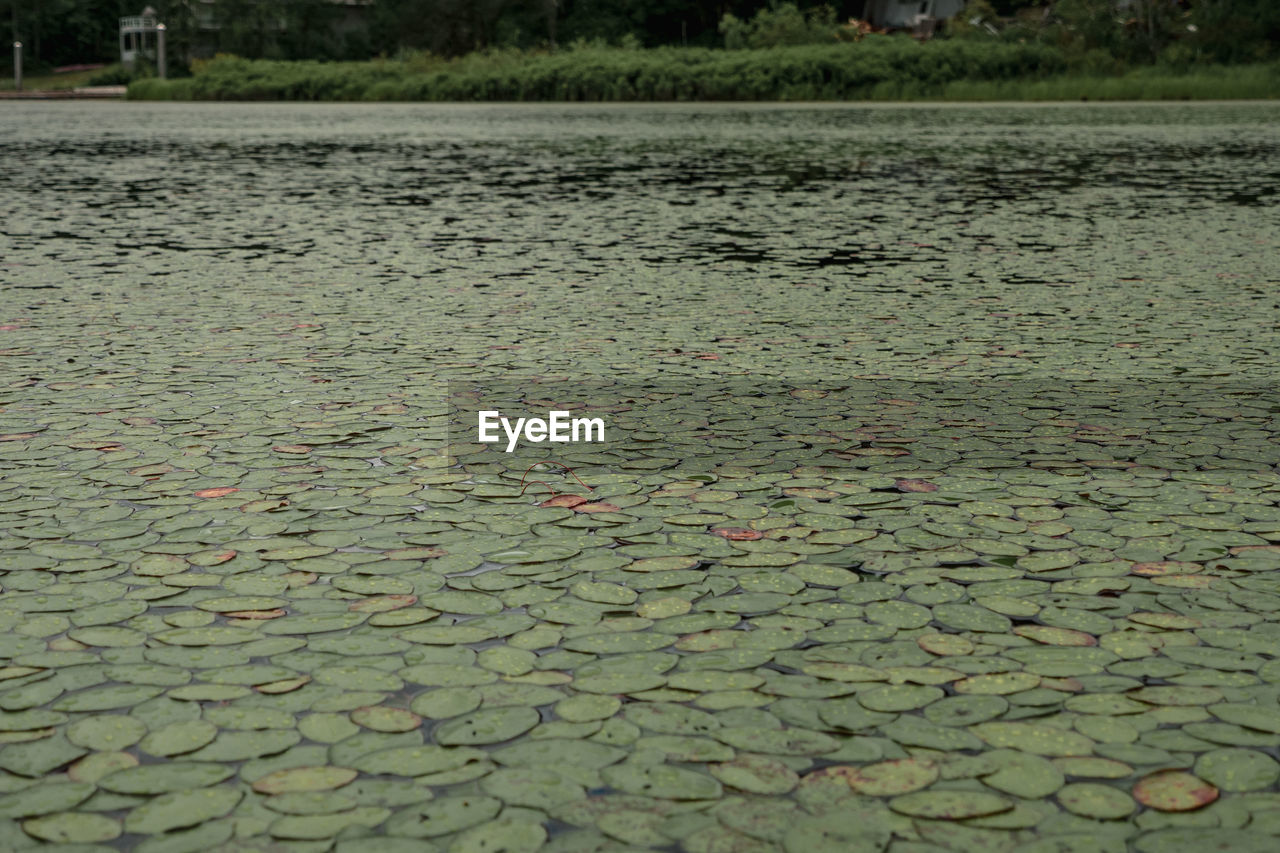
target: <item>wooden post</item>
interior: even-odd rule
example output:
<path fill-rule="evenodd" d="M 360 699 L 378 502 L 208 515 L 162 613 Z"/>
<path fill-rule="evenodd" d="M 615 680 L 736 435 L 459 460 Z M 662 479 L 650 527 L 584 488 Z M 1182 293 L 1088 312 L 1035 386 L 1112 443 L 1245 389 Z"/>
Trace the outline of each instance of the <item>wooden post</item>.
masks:
<path fill-rule="evenodd" d="M 20 41 L 13 42 L 13 55 L 15 91 L 21 92 L 23 85 L 22 50 L 23 46 Z"/>
<path fill-rule="evenodd" d="M 157 46 L 157 71 L 159 79 L 165 79 L 167 70 L 166 63 L 166 28 L 164 24 L 159 24 L 156 26 Z"/>

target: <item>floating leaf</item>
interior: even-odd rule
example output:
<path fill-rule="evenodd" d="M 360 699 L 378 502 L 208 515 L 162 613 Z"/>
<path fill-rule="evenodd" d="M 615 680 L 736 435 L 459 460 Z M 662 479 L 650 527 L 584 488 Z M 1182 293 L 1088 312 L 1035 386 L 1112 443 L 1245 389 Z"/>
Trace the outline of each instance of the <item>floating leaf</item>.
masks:
<path fill-rule="evenodd" d="M 1146 806 L 1164 812 L 1180 812 L 1198 809 L 1218 799 L 1218 789 L 1193 775 L 1178 771 L 1162 771 L 1143 778 L 1133 787 L 1133 797 Z"/>
<path fill-rule="evenodd" d="M 535 726 L 540 718 L 536 710 L 522 707 L 508 707 L 506 708 L 482 709 L 471 714 L 444 723 L 435 730 L 435 737 L 438 743 L 448 745 L 474 745 L 500 743 L 522 734 Z"/>
<path fill-rule="evenodd" d="M 1127 792 L 1111 786 L 1097 783 L 1073 783 L 1063 787 L 1057 794 L 1058 802 L 1066 809 L 1074 814 L 1090 818 L 1107 820 L 1126 817 L 1136 809 L 1136 805 Z"/>
<path fill-rule="evenodd" d="M 24 831 L 40 840 L 68 844 L 85 844 L 110 841 L 120 836 L 123 831 L 119 820 L 104 815 L 72 812 L 63 812 L 25 820 L 22 825 Z"/>
<path fill-rule="evenodd" d="M 605 780 L 614 787 L 627 793 L 677 800 L 694 800 L 719 798 L 722 794 L 721 783 L 711 776 L 691 770 L 663 764 L 623 764 L 604 768 L 601 772 Z"/>
<path fill-rule="evenodd" d="M 148 835 L 155 835 L 172 830 L 195 825 L 227 814 L 241 799 L 243 792 L 229 787 L 217 787 L 180 791 L 161 795 L 133 809 L 124 820 L 126 832 Z"/>
<path fill-rule="evenodd" d="M 324 766 L 291 768 L 270 773 L 254 781 L 252 786 L 255 791 L 268 794 L 278 794 L 290 792 L 306 792 L 331 790 L 347 784 L 357 777 L 357 771 L 349 768 Z"/>
<path fill-rule="evenodd" d="M 775 795 L 784 794 L 795 788 L 799 781 L 798 774 L 780 761 L 763 756 L 741 755 L 727 762 L 711 765 L 709 769 L 711 774 L 727 786 L 751 793 L 766 795 Z"/>
<path fill-rule="evenodd" d="M 993 794 L 968 791 L 930 790 L 910 793 L 895 797 L 889 801 L 890 808 L 899 813 L 915 817 L 954 820 L 992 815 L 1008 811 L 1013 808 L 1013 803 L 1007 799 Z"/>

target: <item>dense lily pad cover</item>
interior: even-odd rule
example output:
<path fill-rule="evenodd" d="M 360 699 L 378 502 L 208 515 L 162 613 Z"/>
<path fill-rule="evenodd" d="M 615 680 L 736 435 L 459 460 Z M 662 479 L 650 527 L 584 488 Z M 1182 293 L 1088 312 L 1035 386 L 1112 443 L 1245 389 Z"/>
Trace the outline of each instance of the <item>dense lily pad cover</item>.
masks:
<path fill-rule="evenodd" d="M 0 183 L 7 204 L 0 304 L 0 849 L 183 851 L 786 851 L 1271 851 L 1280 846 L 1280 474 L 1275 182 L 1280 173 L 1276 105 L 992 108 L 147 106 L 19 103 L 5 108 Z M 606 417 L 606 442 L 502 451 L 470 431 L 478 406 L 564 407 Z"/>

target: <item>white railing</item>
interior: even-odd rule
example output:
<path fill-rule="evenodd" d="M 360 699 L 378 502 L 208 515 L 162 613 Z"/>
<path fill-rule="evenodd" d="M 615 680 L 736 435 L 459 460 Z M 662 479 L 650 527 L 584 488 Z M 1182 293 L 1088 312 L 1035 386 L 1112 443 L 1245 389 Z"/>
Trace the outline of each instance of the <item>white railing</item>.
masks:
<path fill-rule="evenodd" d="M 129 17 L 120 17 L 119 24 L 121 30 L 154 30 L 157 24 L 157 19 L 150 17 L 133 16 Z"/>

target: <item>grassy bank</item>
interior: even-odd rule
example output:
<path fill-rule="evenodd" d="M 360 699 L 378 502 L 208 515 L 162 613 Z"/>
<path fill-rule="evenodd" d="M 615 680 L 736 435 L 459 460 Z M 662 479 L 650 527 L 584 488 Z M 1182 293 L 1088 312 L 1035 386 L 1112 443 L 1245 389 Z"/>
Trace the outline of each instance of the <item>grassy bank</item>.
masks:
<path fill-rule="evenodd" d="M 34 74 L 24 75 L 23 85 L 24 91 L 58 91 L 93 85 L 94 78 L 101 75 L 101 69 L 92 69 L 71 72 Z M 0 76 L 0 91 L 14 91 L 14 82 L 11 71 L 4 71 L 5 76 Z"/>
<path fill-rule="evenodd" d="M 278 62 L 222 56 L 196 66 L 194 77 L 177 80 L 140 79 L 128 87 L 131 100 L 468 101 L 862 100 L 969 100 L 1261 98 L 1280 97 L 1280 64 L 1228 67 L 1194 66 L 1189 70 L 1142 68 L 1116 77 L 1074 69 L 1058 50 L 1040 45 L 936 41 L 920 44 L 906 38 L 873 37 L 855 44 L 812 45 L 751 50 L 585 48 L 552 53 L 490 52 L 447 61 L 428 56 L 358 63 Z"/>

